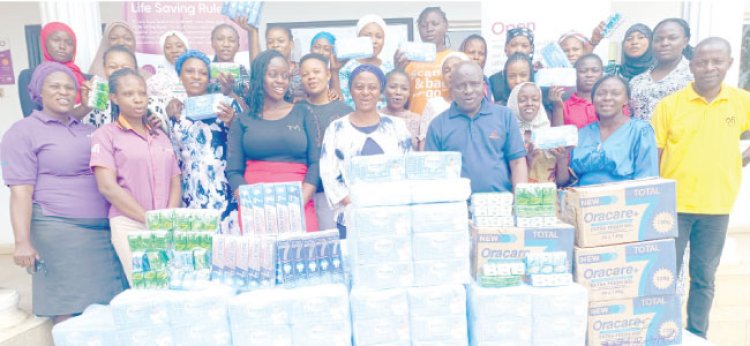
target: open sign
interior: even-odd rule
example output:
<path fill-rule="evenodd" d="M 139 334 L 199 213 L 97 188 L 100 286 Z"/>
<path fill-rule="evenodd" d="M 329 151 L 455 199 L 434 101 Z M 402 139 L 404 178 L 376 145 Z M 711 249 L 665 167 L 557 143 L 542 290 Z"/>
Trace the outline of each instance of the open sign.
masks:
<path fill-rule="evenodd" d="M 526 28 L 532 31 L 536 31 L 536 26 L 535 22 L 518 23 L 512 24 L 514 23 L 494 22 L 491 27 L 492 33 L 495 35 L 500 35 L 504 34 L 509 30 L 515 28 Z"/>

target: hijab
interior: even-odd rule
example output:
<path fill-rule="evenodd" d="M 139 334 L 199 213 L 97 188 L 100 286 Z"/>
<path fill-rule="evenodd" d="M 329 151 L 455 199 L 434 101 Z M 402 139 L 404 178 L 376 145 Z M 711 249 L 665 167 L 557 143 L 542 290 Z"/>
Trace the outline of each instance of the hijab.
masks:
<path fill-rule="evenodd" d="M 163 50 L 167 39 L 172 36 L 176 36 L 183 42 L 186 51 L 190 49 L 189 43 L 186 36 L 182 33 L 178 31 L 170 30 L 164 33 L 160 38 L 160 47 L 162 50 L 162 56 L 164 57 L 164 61 L 163 66 L 168 68 L 168 70 L 174 70 L 174 65 L 169 62 L 163 54 Z"/>
<path fill-rule="evenodd" d="M 385 33 L 386 27 L 384 20 L 380 16 L 373 14 L 365 15 L 359 19 L 356 25 L 356 30 L 357 36 L 365 26 L 371 23 L 374 23 L 381 27 L 381 28 Z"/>
<path fill-rule="evenodd" d="M 111 31 L 118 27 L 122 27 L 129 31 L 135 39 L 135 35 L 132 29 L 127 23 L 119 21 L 115 21 L 107 25 L 103 34 L 97 51 L 94 59 L 89 69 L 88 73 L 94 75 L 104 78 L 105 77 L 103 56 L 106 51 L 112 46 L 109 41 L 109 38 Z"/>
<path fill-rule="evenodd" d="M 542 102 L 542 96 L 541 89 L 533 83 L 529 82 L 524 82 L 513 88 L 508 99 L 507 105 L 514 113 L 518 122 L 519 128 L 522 135 L 527 131 L 532 131 L 536 129 L 550 127 L 550 122 L 548 118 Z M 521 89 L 526 85 L 533 85 L 538 93 L 539 99 L 539 108 L 534 118 L 530 122 L 525 120 L 521 116 L 518 101 L 518 96 Z"/>
<path fill-rule="evenodd" d="M 620 74 L 626 79 L 629 80 L 635 76 L 644 72 L 654 65 L 655 59 L 654 61 L 652 50 L 652 32 L 650 28 L 643 24 L 640 23 L 632 25 L 626 32 L 622 44 L 622 62 Z M 643 34 L 649 42 L 648 46 L 643 54 L 638 57 L 630 57 L 626 55 L 624 47 L 626 40 L 626 38 L 634 32 L 639 32 Z"/>
<path fill-rule="evenodd" d="M 80 90 L 80 83 L 76 78 L 75 74 L 66 65 L 53 61 L 45 61 L 38 65 L 33 71 L 28 88 L 30 98 L 36 105 L 38 109 L 42 109 L 42 100 L 41 95 L 44 82 L 49 75 L 56 72 L 62 72 L 69 76 L 75 82 L 76 91 Z"/>
<path fill-rule="evenodd" d="M 51 62 L 56 62 L 48 52 L 46 43 L 49 36 L 55 32 L 62 31 L 66 32 L 70 37 L 73 42 L 73 52 L 70 61 L 60 63 L 69 69 L 74 76 L 77 84 L 79 86 L 86 80 L 80 68 L 75 64 L 75 60 L 77 41 L 76 37 L 72 29 L 66 24 L 59 22 L 50 22 L 43 27 L 41 31 L 40 38 L 41 49 L 43 53 L 44 61 Z M 81 93 L 80 88 L 77 88 L 76 103 L 81 103 Z"/>

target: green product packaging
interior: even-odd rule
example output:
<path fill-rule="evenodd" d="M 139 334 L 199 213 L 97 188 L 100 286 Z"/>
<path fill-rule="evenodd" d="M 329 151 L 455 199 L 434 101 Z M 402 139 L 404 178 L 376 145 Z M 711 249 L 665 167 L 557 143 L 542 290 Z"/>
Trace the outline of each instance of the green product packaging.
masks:
<path fill-rule="evenodd" d="M 200 270 L 209 269 L 210 265 L 208 259 L 208 252 L 204 249 L 195 249 L 194 251 L 193 249 L 194 265 L 194 269 L 196 270 Z"/>
<path fill-rule="evenodd" d="M 515 205 L 555 205 L 556 201 L 556 185 L 553 183 L 527 183 L 525 184 L 518 184 L 515 189 Z"/>
<path fill-rule="evenodd" d="M 173 229 L 176 231 L 192 231 L 192 211 L 189 209 L 182 208 L 180 209 L 174 209 L 174 225 Z"/>
<path fill-rule="evenodd" d="M 133 272 L 131 277 L 132 279 L 133 284 L 133 288 L 145 288 L 145 283 L 144 272 Z"/>
<path fill-rule="evenodd" d="M 211 71 L 210 75 L 211 79 L 216 79 L 219 73 L 223 73 L 227 75 L 231 75 L 237 82 L 240 78 L 240 66 L 238 63 L 230 62 L 223 62 L 219 63 L 214 61 L 211 65 Z"/>
<path fill-rule="evenodd" d="M 152 230 L 171 230 L 174 226 L 174 209 L 162 209 L 158 210 L 146 211 L 146 223 L 147 229 Z"/>

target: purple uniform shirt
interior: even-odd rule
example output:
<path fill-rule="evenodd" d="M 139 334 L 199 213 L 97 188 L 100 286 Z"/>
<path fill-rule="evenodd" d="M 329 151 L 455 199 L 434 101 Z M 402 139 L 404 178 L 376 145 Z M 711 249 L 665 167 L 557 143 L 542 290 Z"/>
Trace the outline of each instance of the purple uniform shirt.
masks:
<path fill-rule="evenodd" d="M 48 216 L 75 218 L 106 218 L 109 205 L 103 196 L 99 193 L 95 178 L 89 166 L 91 142 L 91 135 L 96 129 L 92 126 L 83 124 L 70 117 L 66 124 L 36 109 L 30 116 L 17 122 L 7 130 L 3 137 L 1 153 L 3 178 L 6 185 L 34 185 L 32 201 L 41 206 L 43 213 Z"/>
<path fill-rule="evenodd" d="M 98 166 L 107 168 L 116 172 L 117 183 L 126 191 L 146 210 L 165 209 L 168 204 L 172 178 L 181 174 L 170 139 L 160 130 L 144 137 L 132 130 L 126 122 L 119 121 L 105 125 L 94 132 L 92 139 L 90 167 Z M 109 212 L 109 218 L 125 215 L 113 205 Z"/>

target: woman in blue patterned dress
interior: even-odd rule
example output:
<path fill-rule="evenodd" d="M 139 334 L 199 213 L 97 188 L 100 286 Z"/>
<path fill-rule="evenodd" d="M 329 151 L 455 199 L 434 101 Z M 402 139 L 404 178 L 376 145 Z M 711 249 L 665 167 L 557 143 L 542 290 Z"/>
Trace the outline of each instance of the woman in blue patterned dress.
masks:
<path fill-rule="evenodd" d="M 182 199 L 185 208 L 214 209 L 222 212 L 221 232 L 227 234 L 238 234 L 239 229 L 236 220 L 237 206 L 232 194 L 225 174 L 226 160 L 226 148 L 228 129 L 239 108 L 237 103 L 219 105 L 219 111 L 216 118 L 192 121 L 183 116 L 184 104 L 175 98 L 167 106 L 166 110 L 172 121 L 171 135 L 182 172 Z M 185 88 L 188 97 L 193 97 L 206 95 L 209 82 L 210 60 L 204 53 L 196 50 L 188 50 L 178 58 L 175 64 L 176 71 Z"/>

